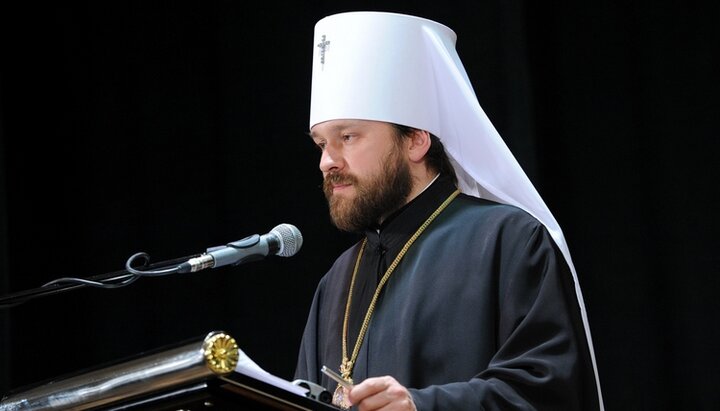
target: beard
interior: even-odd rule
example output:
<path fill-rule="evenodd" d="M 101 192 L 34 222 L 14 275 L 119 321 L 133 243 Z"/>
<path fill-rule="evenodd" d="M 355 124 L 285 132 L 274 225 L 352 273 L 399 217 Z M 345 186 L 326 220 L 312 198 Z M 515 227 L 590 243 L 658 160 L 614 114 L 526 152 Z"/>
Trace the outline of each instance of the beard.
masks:
<path fill-rule="evenodd" d="M 326 176 L 323 185 L 323 190 L 328 201 L 331 219 L 333 223 L 338 229 L 349 232 L 361 232 L 365 230 L 377 228 L 383 218 L 404 205 L 412 189 L 412 179 L 409 164 L 403 161 L 397 146 L 388 156 L 379 173 L 362 180 L 352 174 L 331 173 Z M 345 198 L 333 195 L 333 184 L 351 184 L 356 192 L 355 198 Z"/>

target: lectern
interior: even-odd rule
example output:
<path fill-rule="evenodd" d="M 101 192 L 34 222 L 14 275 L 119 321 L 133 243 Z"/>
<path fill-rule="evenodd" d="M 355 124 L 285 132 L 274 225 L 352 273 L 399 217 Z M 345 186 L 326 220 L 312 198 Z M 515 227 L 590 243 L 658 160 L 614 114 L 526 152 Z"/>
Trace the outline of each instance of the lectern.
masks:
<path fill-rule="evenodd" d="M 213 331 L 202 339 L 111 365 L 40 385 L 8 395 L 0 403 L 0 411 L 21 410 L 168 410 L 208 410 L 338 410 L 310 395 L 307 389 L 267 373 L 250 360 L 239 348 L 231 336 L 221 331 Z"/>

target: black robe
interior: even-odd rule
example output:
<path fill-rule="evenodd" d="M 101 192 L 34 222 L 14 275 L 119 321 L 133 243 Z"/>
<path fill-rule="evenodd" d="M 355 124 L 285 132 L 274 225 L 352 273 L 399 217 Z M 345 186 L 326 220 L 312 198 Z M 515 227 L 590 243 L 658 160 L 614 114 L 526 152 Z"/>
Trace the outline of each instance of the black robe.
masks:
<path fill-rule="evenodd" d="M 410 248 L 383 289 L 351 376 L 356 384 L 371 376 L 391 375 L 410 390 L 418 410 L 505 410 L 512 409 L 599 410 L 595 378 L 571 272 L 562 254 L 543 225 L 521 209 L 461 194 L 439 215 Z M 343 319 L 351 275 L 360 247 L 359 242 L 342 254 L 320 282 L 314 297 L 302 342 L 295 377 L 319 383 L 333 393 L 336 384 L 319 371 L 323 365 L 338 371 L 341 360 L 341 339 Z M 449 180 L 440 178 L 419 196 L 389 219 L 379 230 L 366 232 L 367 243 L 356 281 L 349 321 L 348 356 L 352 351 L 364 316 L 378 281 L 408 239 L 427 218 L 455 189 Z"/>

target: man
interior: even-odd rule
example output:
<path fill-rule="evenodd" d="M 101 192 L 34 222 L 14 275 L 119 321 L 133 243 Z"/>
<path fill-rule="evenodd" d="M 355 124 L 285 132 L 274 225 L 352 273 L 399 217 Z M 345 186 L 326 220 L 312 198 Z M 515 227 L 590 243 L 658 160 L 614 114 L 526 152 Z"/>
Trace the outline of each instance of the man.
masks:
<path fill-rule="evenodd" d="M 296 378 L 318 382 L 335 393 L 333 402 L 341 408 L 418 410 L 451 409 L 602 409 L 602 401 L 582 299 L 562 234 L 554 219 L 482 111 L 454 49 L 455 34 L 445 26 L 420 18 L 389 13 L 359 12 L 329 16 L 316 24 L 310 135 L 321 151 L 320 167 L 333 223 L 342 230 L 364 233 L 364 239 L 341 255 L 317 287 L 301 346 Z M 320 372 L 323 366 L 336 370 L 349 385 L 345 389 Z"/>

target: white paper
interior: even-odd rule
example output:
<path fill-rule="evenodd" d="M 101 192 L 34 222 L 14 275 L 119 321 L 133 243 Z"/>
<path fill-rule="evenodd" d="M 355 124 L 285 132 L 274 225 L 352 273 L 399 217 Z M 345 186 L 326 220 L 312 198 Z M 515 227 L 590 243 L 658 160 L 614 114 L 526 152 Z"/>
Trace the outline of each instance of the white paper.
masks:
<path fill-rule="evenodd" d="M 308 390 L 292 383 L 279 377 L 275 376 L 264 370 L 259 366 L 248 356 L 239 348 L 239 361 L 234 371 L 277 387 L 289 392 L 305 397 Z"/>

